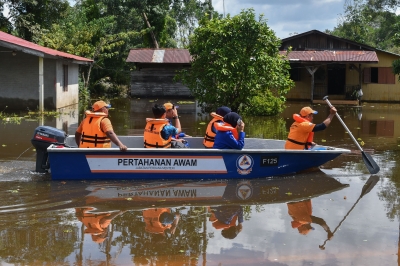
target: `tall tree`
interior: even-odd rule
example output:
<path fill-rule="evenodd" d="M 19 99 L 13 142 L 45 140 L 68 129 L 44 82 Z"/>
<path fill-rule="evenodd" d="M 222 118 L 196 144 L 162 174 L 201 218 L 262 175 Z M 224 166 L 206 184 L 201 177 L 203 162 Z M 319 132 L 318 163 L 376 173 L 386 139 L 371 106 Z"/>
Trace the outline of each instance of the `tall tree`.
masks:
<path fill-rule="evenodd" d="M 53 24 L 50 30 L 41 35 L 40 44 L 52 48 L 92 59 L 93 63 L 86 69 L 82 73 L 82 77 L 84 81 L 84 87 L 89 87 L 92 69 L 95 68 L 104 68 L 108 67 L 104 63 L 106 59 L 115 57 L 119 55 L 119 48 L 131 39 L 144 35 L 147 31 L 119 31 L 117 30 L 114 16 L 100 16 L 104 6 L 92 0 L 88 0 L 76 5 L 71 11 L 67 13 L 63 20 L 58 24 Z"/>
<path fill-rule="evenodd" d="M 254 9 L 243 10 L 239 15 L 222 19 L 213 19 L 203 18 L 191 37 L 188 48 L 193 60 L 191 68 L 183 70 L 176 78 L 182 80 L 190 89 L 195 98 L 199 101 L 199 105 L 215 108 L 222 105 L 228 105 L 234 111 L 243 110 L 252 106 L 254 97 L 262 97 L 265 102 L 273 101 L 284 104 L 286 92 L 294 85 L 289 76 L 289 62 L 279 55 L 280 40 L 268 26 L 262 15 L 256 21 Z M 273 110 L 269 114 L 279 113 L 280 108 Z"/>
<path fill-rule="evenodd" d="M 222 15 L 220 15 L 212 8 L 211 0 L 207 1 L 193 0 L 174 0 L 172 5 L 170 13 L 172 17 L 176 20 L 177 27 L 176 40 L 179 47 L 187 47 L 189 43 L 189 35 L 193 34 L 194 30 L 198 25 L 202 17 L 206 14 L 212 14 L 212 17 L 217 18 L 222 18 Z"/>
<path fill-rule="evenodd" d="M 62 15 L 69 7 L 68 0 L 17 0 L 19 1 L 11 0 L 2 0 L 2 6 L 7 6 L 9 13 L 7 19 L 10 24 L 13 25 L 14 30 L 14 34 L 28 41 L 36 41 L 35 37 L 39 35 L 42 28 L 49 28 L 53 23 L 57 23 Z"/>
<path fill-rule="evenodd" d="M 344 15 L 340 17 L 339 23 L 332 31 L 327 31 L 336 36 L 348 39 L 395 53 L 400 51 L 397 45 L 393 42 L 393 38 L 396 33 L 397 24 L 399 23 L 400 18 L 391 6 L 391 1 L 359 0 L 354 0 L 352 1 L 346 1 Z"/>

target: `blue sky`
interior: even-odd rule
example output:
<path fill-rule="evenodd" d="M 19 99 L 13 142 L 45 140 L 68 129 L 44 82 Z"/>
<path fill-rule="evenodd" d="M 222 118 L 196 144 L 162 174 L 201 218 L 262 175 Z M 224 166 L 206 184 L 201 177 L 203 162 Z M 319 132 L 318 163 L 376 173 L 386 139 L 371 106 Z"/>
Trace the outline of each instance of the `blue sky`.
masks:
<path fill-rule="evenodd" d="M 223 13 L 225 5 L 225 15 L 229 13 L 232 16 L 238 14 L 243 9 L 253 8 L 257 14 L 263 13 L 265 18 L 268 20 L 267 24 L 275 33 L 278 38 L 285 38 L 289 37 L 291 33 L 301 33 L 312 30 L 317 30 L 324 31 L 326 28 L 332 30 L 338 23 L 338 19 L 344 12 L 344 6 L 345 0 L 264 0 L 212 0 L 213 7 L 220 13 Z"/>

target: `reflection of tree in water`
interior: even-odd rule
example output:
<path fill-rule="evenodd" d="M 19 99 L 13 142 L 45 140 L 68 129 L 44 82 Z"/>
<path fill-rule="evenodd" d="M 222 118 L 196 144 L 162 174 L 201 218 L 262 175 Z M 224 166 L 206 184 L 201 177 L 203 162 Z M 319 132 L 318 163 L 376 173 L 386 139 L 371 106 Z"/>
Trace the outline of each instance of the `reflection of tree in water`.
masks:
<path fill-rule="evenodd" d="M 272 116 L 267 119 L 264 117 L 246 117 L 244 121 L 246 124 L 246 136 L 254 138 L 276 139 L 285 140 L 287 137 L 286 123 L 283 118 L 276 116 Z"/>
<path fill-rule="evenodd" d="M 382 160 L 377 161 L 378 165 L 380 165 L 381 169 L 388 169 L 383 172 L 389 180 L 381 185 L 384 185 L 378 194 L 380 199 L 385 201 L 385 207 L 387 212 L 387 216 L 390 220 L 394 220 L 397 217 L 400 221 L 400 169 L 400 165 L 391 163 L 392 162 L 398 161 L 399 156 L 399 152 L 388 152 L 382 155 Z"/>
<path fill-rule="evenodd" d="M 159 261 L 168 262 L 176 261 L 177 257 L 188 265 L 195 265 L 203 250 L 205 253 L 206 240 L 203 233 L 203 228 L 205 220 L 205 213 L 203 207 L 189 207 L 187 214 L 181 214 L 179 223 L 174 235 L 168 231 L 164 234 L 156 234 L 144 231 L 145 223 L 142 219 L 142 211 L 129 211 L 124 214 L 124 220 L 113 222 L 114 229 L 122 233 L 113 239 L 112 246 L 120 245 L 125 246 L 129 244 L 135 265 L 147 265 L 151 262 Z"/>
<path fill-rule="evenodd" d="M 46 262 L 50 262 L 61 265 L 64 263 L 64 259 L 73 252 L 79 237 L 78 228 L 72 224 L 67 223 L 74 219 L 73 215 L 69 212 L 62 213 L 58 212 L 50 216 L 48 212 L 44 212 L 42 218 L 40 214 L 32 215 L 27 214 L 19 215 L 18 219 L 6 219 L 11 222 L 5 224 L 2 222 L 2 228 L 0 232 L 0 258 L 4 261 L 11 264 L 32 265 L 41 265 Z"/>
<path fill-rule="evenodd" d="M 397 162 L 399 157 L 399 151 L 395 151 L 393 152 L 388 152 L 384 153 L 385 160 L 380 160 L 382 161 L 389 162 L 385 164 L 379 164 L 381 168 L 392 169 L 383 172 L 386 173 L 391 173 L 391 175 L 388 175 L 389 181 L 384 183 L 382 188 L 378 194 L 379 198 L 385 202 L 385 208 L 387 212 L 387 217 L 393 221 L 397 217 L 399 224 L 399 228 L 398 251 L 397 253 L 398 257 L 398 265 L 400 265 L 400 165 L 397 163 L 389 163 L 391 162 Z"/>

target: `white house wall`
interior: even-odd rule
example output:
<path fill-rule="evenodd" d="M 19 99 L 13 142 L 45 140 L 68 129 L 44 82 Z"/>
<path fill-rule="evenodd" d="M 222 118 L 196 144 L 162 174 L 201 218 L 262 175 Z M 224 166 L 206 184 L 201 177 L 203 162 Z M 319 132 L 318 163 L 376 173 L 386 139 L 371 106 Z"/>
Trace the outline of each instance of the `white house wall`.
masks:
<path fill-rule="evenodd" d="M 11 50 L 0 46 L 0 111 L 7 110 L 30 110 L 34 111 L 38 110 L 39 102 L 39 58 L 36 56 L 19 52 L 13 55 Z M 78 103 L 78 71 L 79 65 L 70 63 L 60 60 L 45 58 L 43 63 L 44 73 L 44 106 L 45 110 L 55 110 L 66 106 L 70 106 Z M 68 84 L 69 82 L 68 91 L 64 92 L 61 86 L 63 64 L 68 64 Z"/>
<path fill-rule="evenodd" d="M 58 109 L 64 107 L 73 105 L 78 104 L 79 94 L 78 79 L 79 69 L 79 65 L 69 63 L 58 59 L 55 69 L 57 74 L 57 79 L 55 87 L 57 97 L 56 98 L 56 108 Z M 63 91 L 63 65 L 68 65 L 68 91 Z"/>

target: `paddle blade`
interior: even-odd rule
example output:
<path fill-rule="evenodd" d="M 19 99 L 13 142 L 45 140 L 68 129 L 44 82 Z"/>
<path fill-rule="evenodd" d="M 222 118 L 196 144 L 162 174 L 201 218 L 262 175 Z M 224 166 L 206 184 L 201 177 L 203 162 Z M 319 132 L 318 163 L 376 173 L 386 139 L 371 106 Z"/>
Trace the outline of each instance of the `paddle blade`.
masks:
<path fill-rule="evenodd" d="M 380 168 L 376 163 L 371 156 L 372 155 L 366 154 L 363 150 L 362 152 L 362 157 L 365 164 L 367 168 L 371 175 L 372 174 L 377 174 L 380 170 Z"/>
<path fill-rule="evenodd" d="M 362 190 L 360 197 L 361 199 L 365 194 L 369 193 L 379 180 L 379 177 L 377 176 L 372 175 L 366 182 L 363 187 Z"/>

